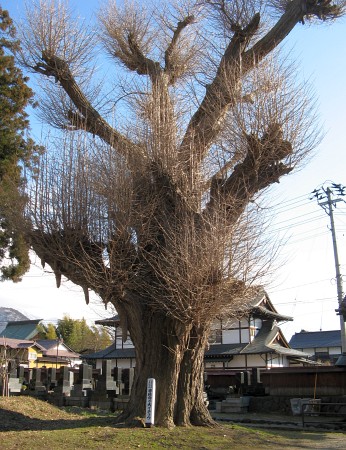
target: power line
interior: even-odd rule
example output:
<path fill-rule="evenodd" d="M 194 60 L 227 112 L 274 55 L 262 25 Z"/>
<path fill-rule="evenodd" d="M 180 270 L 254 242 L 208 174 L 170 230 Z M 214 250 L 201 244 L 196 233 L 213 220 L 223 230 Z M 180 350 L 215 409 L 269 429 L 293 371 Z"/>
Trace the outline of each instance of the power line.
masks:
<path fill-rule="evenodd" d="M 285 201 L 280 201 L 279 203 L 272 205 L 272 208 L 278 209 L 282 209 L 284 207 L 288 205 L 288 206 L 308 200 L 308 196 L 305 194 L 302 195 Z"/>
<path fill-rule="evenodd" d="M 297 300 L 281 302 L 272 302 L 276 305 L 286 305 L 293 304 L 297 305 L 301 304 L 301 305 L 305 304 L 309 304 L 322 301 L 335 301 L 335 297 L 325 297 L 323 298 L 318 298 L 310 300 Z"/>
<path fill-rule="evenodd" d="M 324 216 L 320 216 L 318 217 L 309 219 L 309 220 L 302 221 L 300 222 L 294 223 L 278 228 L 273 228 L 272 231 L 279 232 L 277 231 L 282 231 L 287 229 L 291 229 L 294 227 L 295 227 L 308 224 L 316 221 L 317 220 L 322 218 Z"/>
<path fill-rule="evenodd" d="M 298 219 L 308 216 L 317 214 L 318 216 L 317 218 L 321 217 L 321 218 L 325 216 L 322 214 L 320 214 L 320 210 L 313 211 L 307 212 L 293 217 L 291 218 L 285 219 L 279 222 L 276 222 L 275 226 L 276 225 L 280 225 L 281 223 L 285 223 Z"/>
<path fill-rule="evenodd" d="M 327 279 L 317 280 L 312 282 L 306 283 L 299 285 L 289 287 L 273 291 L 272 292 L 274 293 L 281 292 L 286 290 L 295 289 L 299 287 L 304 287 L 306 286 L 315 284 L 320 283 L 327 281 L 331 281 L 330 280 L 329 278 L 325 278 Z"/>
<path fill-rule="evenodd" d="M 328 231 L 325 231 L 325 232 L 309 236 L 309 237 L 293 240 L 281 245 L 282 246 L 287 246 L 295 244 L 301 242 L 305 242 L 318 237 L 325 236 L 328 234 Z"/>
<path fill-rule="evenodd" d="M 275 211 L 281 213 L 280 210 L 284 209 L 284 212 L 293 210 L 298 208 L 302 208 L 302 207 L 310 204 L 310 202 L 306 202 L 302 203 L 296 202 L 299 203 L 295 206 L 289 207 L 285 207 L 287 206 L 283 205 L 280 207 L 275 208 Z M 290 206 L 289 204 L 288 206 Z"/>

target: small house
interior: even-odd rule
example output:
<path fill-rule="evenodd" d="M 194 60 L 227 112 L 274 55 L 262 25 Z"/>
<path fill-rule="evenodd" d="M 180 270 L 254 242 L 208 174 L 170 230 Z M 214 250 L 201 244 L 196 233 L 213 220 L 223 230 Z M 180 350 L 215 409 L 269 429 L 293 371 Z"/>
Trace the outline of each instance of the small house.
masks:
<path fill-rule="evenodd" d="M 36 367 L 44 367 L 48 368 L 53 367 L 59 367 L 63 366 L 76 367 L 83 362 L 82 361 L 79 354 L 75 352 L 62 341 L 61 339 L 43 340 L 40 339 L 35 342 L 43 349 L 42 354 L 36 361 Z"/>
<path fill-rule="evenodd" d="M 319 361 L 323 364 L 327 365 L 332 364 L 334 365 L 342 353 L 341 336 L 341 330 L 317 331 L 312 332 L 301 330 L 301 331 L 293 335 L 289 343 L 291 347 L 297 350 L 311 354 L 312 360 Z"/>
<path fill-rule="evenodd" d="M 29 340 L 12 339 L 4 337 L 0 337 L 0 360 L 2 365 L 6 365 L 11 362 L 11 365 L 16 367 L 20 365 L 30 368 L 36 367 L 36 361 L 43 356 L 43 348 L 39 345 L 33 341 Z"/>
<path fill-rule="evenodd" d="M 0 337 L 0 356 L 1 360 L 9 362 L 13 365 L 17 366 L 21 365 L 30 368 L 40 368 L 44 367 L 48 368 L 52 367 L 59 368 L 62 366 L 74 367 L 82 363 L 80 356 L 62 342 L 57 340 L 36 340 L 38 341 L 29 340 L 13 339 L 5 337 Z"/>

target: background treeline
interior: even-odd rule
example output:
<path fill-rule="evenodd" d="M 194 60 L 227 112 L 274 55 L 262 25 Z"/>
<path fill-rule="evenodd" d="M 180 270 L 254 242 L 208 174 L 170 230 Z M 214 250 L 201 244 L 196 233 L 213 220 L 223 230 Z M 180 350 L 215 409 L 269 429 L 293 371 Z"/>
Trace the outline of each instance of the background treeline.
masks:
<path fill-rule="evenodd" d="M 108 347 L 113 341 L 114 330 L 109 330 L 105 327 L 89 326 L 84 318 L 80 320 L 71 319 L 67 314 L 62 319 L 58 320 L 57 326 L 51 323 L 39 325 L 39 338 L 44 339 L 63 339 L 65 344 L 78 353 L 85 353 L 97 351 Z"/>

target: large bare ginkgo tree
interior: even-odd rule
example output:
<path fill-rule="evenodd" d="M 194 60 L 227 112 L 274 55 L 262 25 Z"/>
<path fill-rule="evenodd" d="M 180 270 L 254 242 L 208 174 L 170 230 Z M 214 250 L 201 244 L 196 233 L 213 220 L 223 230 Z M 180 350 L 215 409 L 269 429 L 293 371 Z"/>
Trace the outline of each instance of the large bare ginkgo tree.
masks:
<path fill-rule="evenodd" d="M 146 379 L 153 376 L 157 383 L 156 418 L 159 425 L 213 425 L 212 420 L 203 402 L 203 359 L 212 320 L 224 314 L 233 315 L 245 309 L 255 281 L 263 270 L 266 251 L 259 241 L 257 198 L 260 193 L 296 167 L 316 144 L 313 113 L 304 86 L 295 86 L 294 68 L 286 65 L 279 51 L 280 44 L 297 24 L 334 19 L 343 14 L 344 2 L 325 0 L 230 1 L 222 0 L 188 0 L 175 3 L 127 4 L 120 6 L 114 1 L 105 2 L 98 13 L 95 29 L 80 22 L 62 1 L 40 1 L 29 4 L 29 13 L 21 26 L 22 64 L 39 75 L 41 115 L 50 125 L 63 131 L 50 138 L 49 149 L 32 184 L 31 207 L 33 226 L 31 241 L 35 252 L 54 269 L 58 287 L 62 274 L 83 288 L 87 300 L 91 289 L 106 303 L 112 303 L 119 314 L 125 338 L 129 332 L 136 349 L 136 373 L 131 398 L 120 419 L 130 422 L 145 416 Z"/>

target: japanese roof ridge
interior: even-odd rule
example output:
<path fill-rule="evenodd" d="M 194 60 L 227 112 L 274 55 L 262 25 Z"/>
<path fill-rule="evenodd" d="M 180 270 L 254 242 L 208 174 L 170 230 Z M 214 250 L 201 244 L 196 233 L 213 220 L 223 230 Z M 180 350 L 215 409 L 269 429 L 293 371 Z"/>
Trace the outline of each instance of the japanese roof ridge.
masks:
<path fill-rule="evenodd" d="M 264 321 L 261 328 L 257 334 L 251 342 L 247 344 L 247 346 L 243 349 L 242 353 L 255 353 L 268 352 L 268 345 L 276 336 L 280 332 L 280 328 L 275 325 L 272 321 Z"/>
<path fill-rule="evenodd" d="M 110 324 L 119 323 L 120 321 L 119 315 L 118 314 L 114 314 L 116 315 L 107 318 L 101 319 L 95 321 L 95 324 L 102 325 L 107 325 L 108 323 Z"/>
<path fill-rule="evenodd" d="M 243 348 L 248 344 L 245 343 L 236 343 L 232 344 L 210 344 L 210 345 L 207 351 L 206 349 L 205 356 L 209 357 L 217 355 L 235 355 L 240 353 Z"/>
<path fill-rule="evenodd" d="M 44 319 L 26 319 L 24 320 L 17 320 L 9 321 L 8 320 L 7 325 L 17 325 L 34 324 L 38 324 Z"/>
<path fill-rule="evenodd" d="M 14 345 L 25 344 L 29 344 L 33 345 L 34 343 L 34 341 L 33 340 L 17 339 L 13 338 L 9 338 L 5 336 L 0 336 L 0 341 L 1 345 L 9 345 L 7 346 Z"/>
<path fill-rule="evenodd" d="M 299 332 L 296 332 L 295 335 L 305 335 L 320 334 L 324 335 L 329 334 L 339 334 L 341 333 L 340 329 L 335 329 L 337 330 L 323 330 L 309 331 L 303 330 Z"/>
<path fill-rule="evenodd" d="M 77 353 L 72 351 L 64 350 L 57 350 L 59 351 L 53 350 L 47 350 L 49 351 L 44 351 L 44 356 L 51 356 L 53 357 L 57 355 L 59 356 L 72 357 L 80 357 L 80 354 Z"/>
<path fill-rule="evenodd" d="M 281 314 L 270 310 L 261 305 L 257 305 L 252 307 L 251 312 L 254 316 L 257 313 L 266 317 L 270 318 L 274 318 L 281 321 L 294 321 L 293 317 L 284 315 Z"/>
<path fill-rule="evenodd" d="M 35 346 L 43 350 L 43 348 L 33 340 L 24 339 L 10 338 L 9 338 L 5 336 L 0 336 L 0 345 L 6 345 L 11 348 L 28 348 L 34 346 Z"/>
<path fill-rule="evenodd" d="M 36 341 L 42 348 L 48 352 L 49 352 L 53 349 L 54 350 L 56 354 L 56 348 L 58 340 L 56 339 L 48 339 L 50 340 L 44 339 L 37 339 Z M 66 348 L 64 349 L 59 349 L 58 352 L 67 351 L 71 353 L 73 353 L 79 356 L 79 354 L 77 353 L 64 342 L 59 340 L 59 344 L 61 344 Z"/>
<path fill-rule="evenodd" d="M 241 352 L 242 354 L 246 354 L 267 353 L 273 351 L 280 354 L 284 354 L 288 356 L 292 356 L 308 358 L 310 354 L 296 350 L 290 347 L 290 346 L 284 338 L 283 334 L 280 328 L 276 325 L 269 321 L 268 322 L 264 322 L 262 327 L 252 342 L 247 345 Z M 287 344 L 287 346 L 284 346 L 277 342 L 272 341 L 279 335 Z"/>
<path fill-rule="evenodd" d="M 107 348 L 94 353 L 91 353 L 86 355 L 82 355 L 82 358 L 89 359 L 93 359 L 97 358 L 101 359 L 105 359 L 122 358 L 120 357 L 127 358 L 134 358 L 135 356 L 135 348 L 133 347 L 121 349 L 114 348 L 114 344 L 110 345 L 112 346 L 107 347 Z"/>
<path fill-rule="evenodd" d="M 278 353 L 285 354 L 289 356 L 297 356 L 306 358 L 313 355 L 310 354 L 305 352 L 304 352 L 291 348 L 284 347 L 279 344 L 275 344 L 277 343 L 273 344 L 270 344 L 268 347 L 274 350 Z"/>

